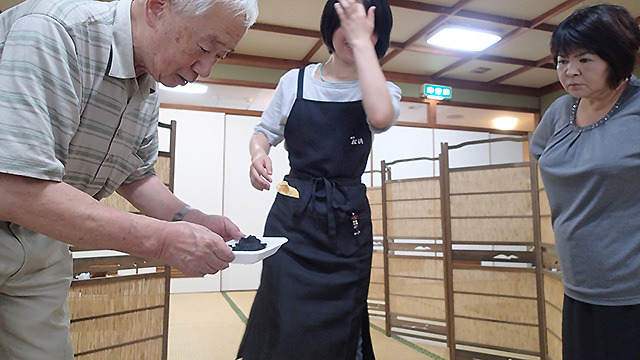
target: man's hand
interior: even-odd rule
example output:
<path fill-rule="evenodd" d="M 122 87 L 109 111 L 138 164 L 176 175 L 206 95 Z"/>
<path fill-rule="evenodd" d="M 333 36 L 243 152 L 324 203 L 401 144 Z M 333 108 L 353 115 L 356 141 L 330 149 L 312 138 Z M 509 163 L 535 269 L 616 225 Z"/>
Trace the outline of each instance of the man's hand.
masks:
<path fill-rule="evenodd" d="M 206 214 L 196 209 L 195 209 L 185 214 L 184 220 L 193 223 L 202 225 L 218 235 L 225 241 L 234 239 L 238 239 L 245 236 L 231 220 L 224 216 Z"/>
<path fill-rule="evenodd" d="M 161 239 L 158 257 L 188 276 L 203 276 L 207 274 L 213 274 L 228 267 L 230 262 L 234 260 L 235 256 L 230 248 L 221 236 L 201 225 L 182 221 L 173 223 L 167 223 Z M 224 232 L 225 237 L 240 231 L 229 220 L 225 218 L 220 220 L 220 224 L 215 226 L 235 228 Z"/>

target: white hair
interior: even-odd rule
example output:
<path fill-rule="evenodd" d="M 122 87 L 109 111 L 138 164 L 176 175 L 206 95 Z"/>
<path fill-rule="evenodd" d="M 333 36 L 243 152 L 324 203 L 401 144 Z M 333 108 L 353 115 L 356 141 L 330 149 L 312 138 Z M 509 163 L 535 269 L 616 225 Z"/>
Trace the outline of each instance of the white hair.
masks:
<path fill-rule="evenodd" d="M 178 12 L 193 15 L 195 16 L 204 13 L 217 3 L 220 3 L 229 7 L 233 11 L 235 16 L 245 16 L 245 24 L 248 28 L 256 22 L 258 15 L 258 5 L 257 0 L 172 0 L 173 7 Z"/>

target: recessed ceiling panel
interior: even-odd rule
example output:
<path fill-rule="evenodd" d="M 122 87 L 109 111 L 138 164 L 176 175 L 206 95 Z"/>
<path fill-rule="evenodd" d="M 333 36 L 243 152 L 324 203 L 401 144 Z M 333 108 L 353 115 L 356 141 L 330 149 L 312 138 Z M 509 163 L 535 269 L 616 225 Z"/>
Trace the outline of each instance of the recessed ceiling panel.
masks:
<path fill-rule="evenodd" d="M 438 17 L 438 14 L 429 12 L 418 11 L 416 10 L 396 7 L 392 7 L 393 17 L 394 15 L 394 21 L 391 36 L 391 41 L 403 43 L 408 40 Z M 422 42 L 423 46 L 426 43 Z"/>
<path fill-rule="evenodd" d="M 458 60 L 457 58 L 418 52 L 404 51 L 383 66 L 383 70 L 397 72 L 410 73 L 420 75 L 430 75 L 439 71 L 443 68 Z"/>
<path fill-rule="evenodd" d="M 249 30 L 239 43 L 236 49 L 236 53 L 249 55 L 296 60 L 301 60 L 311 50 L 317 39 L 306 37 L 253 30 Z"/>
<path fill-rule="evenodd" d="M 487 82 L 506 74 L 516 70 L 520 68 L 520 66 L 508 64 L 476 60 L 472 60 L 461 66 L 446 73 L 444 76 L 448 78 L 452 78 L 464 80 Z"/>
<path fill-rule="evenodd" d="M 321 1 L 315 0 L 311 1 L 291 0 L 258 0 L 259 12 L 258 22 L 264 24 L 278 25 L 303 29 L 319 31 L 321 15 L 326 1 Z"/>
<path fill-rule="evenodd" d="M 481 0 L 475 0 L 465 7 L 465 10 L 468 10 L 480 13 L 484 13 L 518 19 L 527 20 L 531 20 L 552 9 L 564 1 L 560 0 Z"/>
<path fill-rule="evenodd" d="M 548 85 L 552 84 L 558 81 L 557 75 L 555 70 L 549 69 L 536 68 L 527 71 L 512 78 L 506 80 L 501 83 L 503 84 L 510 85 L 525 86 L 529 87 L 538 88 Z"/>
<path fill-rule="evenodd" d="M 454 6 L 460 0 L 414 0 L 412 1 L 418 2 L 441 6 L 450 7 Z"/>
<path fill-rule="evenodd" d="M 555 25 L 559 24 L 576 10 L 580 8 L 585 7 L 596 5 L 603 3 L 603 1 L 595 0 L 589 0 L 583 2 L 580 4 L 573 7 L 546 21 L 547 23 Z M 616 0 L 612 1 L 606 1 L 606 3 L 614 4 L 625 7 L 632 15 L 636 18 L 640 16 L 640 1 L 636 0 Z"/>
<path fill-rule="evenodd" d="M 549 42 L 551 33 L 537 30 L 529 30 L 512 39 L 499 42 L 485 51 L 486 54 L 495 55 L 506 57 L 536 61 L 548 56 L 550 54 L 549 49 Z"/>

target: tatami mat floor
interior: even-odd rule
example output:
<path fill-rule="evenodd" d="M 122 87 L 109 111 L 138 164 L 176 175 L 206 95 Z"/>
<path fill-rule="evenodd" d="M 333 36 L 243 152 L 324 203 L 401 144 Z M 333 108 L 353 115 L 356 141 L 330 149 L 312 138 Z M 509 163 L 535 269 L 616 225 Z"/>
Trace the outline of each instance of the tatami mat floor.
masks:
<path fill-rule="evenodd" d="M 172 294 L 170 301 L 170 311 L 168 356 L 169 360 L 234 360 L 245 327 L 246 319 L 248 315 L 255 295 L 255 291 L 237 291 L 233 292 L 192 293 L 188 294 Z M 371 336 L 377 360 L 426 360 L 431 359 L 444 360 L 448 359 L 448 352 L 446 348 L 424 343 L 414 340 L 409 341 L 398 337 L 386 337 L 383 332 L 384 323 L 381 319 L 371 318 Z"/>

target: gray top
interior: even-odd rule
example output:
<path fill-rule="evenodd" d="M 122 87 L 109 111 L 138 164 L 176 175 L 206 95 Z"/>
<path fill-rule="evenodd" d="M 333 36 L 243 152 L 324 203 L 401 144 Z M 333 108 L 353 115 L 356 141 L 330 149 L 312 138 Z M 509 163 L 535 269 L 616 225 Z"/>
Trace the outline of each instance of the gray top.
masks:
<path fill-rule="evenodd" d="M 284 130 L 286 122 L 297 95 L 297 84 L 298 68 L 289 71 L 281 77 L 272 100 L 262 115 L 261 123 L 255 127 L 255 132 L 263 133 L 267 138 L 272 146 L 275 146 L 284 139 Z M 348 102 L 362 100 L 362 95 L 359 82 L 333 84 L 320 81 L 313 76 L 317 70 L 320 64 L 311 64 L 305 68 L 305 73 L 303 91 L 303 97 L 308 100 L 334 102 Z M 399 115 L 399 107 L 401 96 L 401 89 L 391 82 L 387 81 L 387 86 L 390 92 L 395 113 L 393 123 L 395 123 Z M 371 126 L 372 132 L 378 133 L 387 129 L 377 129 Z"/>
<path fill-rule="evenodd" d="M 530 150 L 538 158 L 542 179 L 549 198 L 554 232 L 566 294 L 574 299 L 598 305 L 627 305 L 640 304 L 640 81 L 633 76 L 627 87 L 614 107 L 605 117 L 590 126 L 579 127 L 574 124 L 575 114 L 579 100 L 567 95 L 556 100 L 545 113 L 531 140 Z"/>

